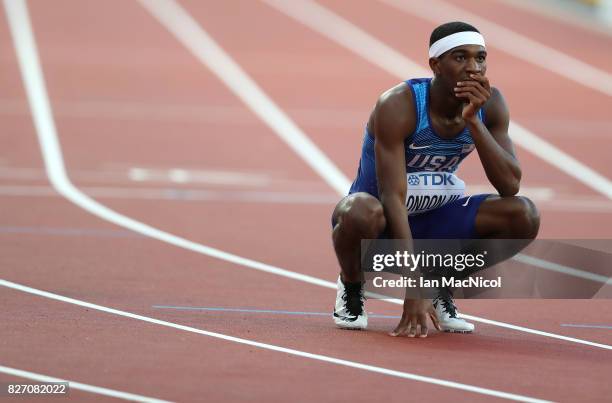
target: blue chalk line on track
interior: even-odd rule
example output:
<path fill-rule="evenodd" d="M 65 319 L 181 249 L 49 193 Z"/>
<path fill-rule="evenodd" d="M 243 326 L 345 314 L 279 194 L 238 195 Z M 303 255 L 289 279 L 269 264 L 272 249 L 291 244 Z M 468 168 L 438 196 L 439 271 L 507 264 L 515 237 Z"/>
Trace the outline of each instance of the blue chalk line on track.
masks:
<path fill-rule="evenodd" d="M 0 234 L 24 234 L 45 235 L 68 236 L 85 236 L 121 238 L 127 237 L 146 238 L 145 236 L 135 232 L 127 230 L 101 229 L 83 228 L 51 227 L 38 227 L 16 226 L 0 226 Z"/>
<path fill-rule="evenodd" d="M 585 328 L 608 329 L 612 330 L 612 326 L 608 325 L 601 325 L 581 324 L 561 324 L 561 326 L 566 327 Z"/>
<path fill-rule="evenodd" d="M 314 316 L 332 316 L 331 312 L 308 312 L 296 311 L 274 310 L 240 308 L 209 307 L 201 307 L 179 306 L 153 305 L 152 308 L 159 309 L 187 310 L 194 311 L 232 312 L 245 313 L 257 313 L 280 314 L 291 315 Z M 381 315 L 368 313 L 369 317 L 378 318 L 398 319 L 402 317 L 393 315 Z"/>

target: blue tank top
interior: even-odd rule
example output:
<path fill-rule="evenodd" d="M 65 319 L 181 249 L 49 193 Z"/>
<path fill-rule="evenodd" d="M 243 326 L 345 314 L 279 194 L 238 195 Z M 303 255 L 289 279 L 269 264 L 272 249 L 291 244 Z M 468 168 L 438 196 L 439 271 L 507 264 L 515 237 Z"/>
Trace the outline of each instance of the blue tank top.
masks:
<path fill-rule="evenodd" d="M 456 171 L 461 161 L 474 150 L 475 146 L 469 130 L 466 125 L 463 131 L 451 139 L 445 139 L 439 136 L 432 127 L 429 112 L 429 90 L 431 78 L 419 78 L 406 81 L 412 92 L 416 113 L 416 127 L 414 132 L 404 140 L 406 167 L 406 173 L 426 171 L 448 172 L 452 173 Z M 350 189 L 349 194 L 360 192 L 366 192 L 378 198 L 378 192 L 374 148 L 375 139 L 369 132 L 366 126 L 362 148 L 362 152 L 356 177 Z M 478 118 L 484 122 L 483 107 L 478 111 Z"/>

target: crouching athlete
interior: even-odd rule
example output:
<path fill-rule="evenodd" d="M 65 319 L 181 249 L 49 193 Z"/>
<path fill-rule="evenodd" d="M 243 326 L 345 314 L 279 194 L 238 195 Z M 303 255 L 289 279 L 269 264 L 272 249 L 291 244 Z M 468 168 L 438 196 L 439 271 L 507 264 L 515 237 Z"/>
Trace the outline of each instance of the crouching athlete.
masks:
<path fill-rule="evenodd" d="M 517 196 L 522 174 L 508 133 L 509 111 L 499 90 L 490 86 L 485 74 L 487 55 L 484 38 L 474 26 L 460 22 L 450 22 L 437 27 L 430 36 L 429 63 L 434 78 L 419 78 L 400 83 L 382 94 L 370 116 L 366 126 L 358 172 L 349 192 L 336 206 L 332 216 L 334 247 L 341 267 L 334 316 L 335 323 L 342 328 L 365 329 L 367 325 L 360 259 L 360 240 L 382 237 L 407 240 L 418 239 L 471 239 L 480 238 L 535 239 L 539 228 L 539 214 L 534 204 L 527 197 Z M 402 318 L 391 334 L 426 337 L 429 315 L 437 329 L 449 332 L 471 333 L 475 326 L 458 316 L 451 292 L 441 289 L 434 299 L 405 299 Z M 463 182 L 453 174 L 461 163 L 475 148 L 487 177 L 499 194 L 458 195 Z M 453 176 L 447 194 L 441 194 L 434 206 L 418 202 L 418 178 L 428 172 Z"/>

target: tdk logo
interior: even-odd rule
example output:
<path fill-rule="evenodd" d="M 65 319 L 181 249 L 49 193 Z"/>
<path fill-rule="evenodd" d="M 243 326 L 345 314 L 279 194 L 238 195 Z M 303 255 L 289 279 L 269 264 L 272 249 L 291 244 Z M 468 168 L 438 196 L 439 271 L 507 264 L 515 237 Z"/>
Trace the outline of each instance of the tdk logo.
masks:
<path fill-rule="evenodd" d="M 419 185 L 420 182 L 418 176 L 416 175 L 409 175 L 407 182 L 409 185 L 414 186 Z"/>
<path fill-rule="evenodd" d="M 417 175 L 409 175 L 408 180 L 408 184 L 414 186 L 420 184 L 421 180 L 425 186 L 431 186 L 448 185 L 455 186 L 452 176 L 452 174 L 440 173 L 420 173 Z"/>

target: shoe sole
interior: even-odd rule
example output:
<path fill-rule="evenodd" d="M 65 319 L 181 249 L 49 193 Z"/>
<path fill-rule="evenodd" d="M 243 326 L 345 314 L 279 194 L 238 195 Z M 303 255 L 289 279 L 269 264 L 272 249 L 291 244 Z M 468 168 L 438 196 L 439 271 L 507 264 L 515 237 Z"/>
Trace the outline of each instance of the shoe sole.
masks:
<path fill-rule="evenodd" d="M 335 323 L 336 327 L 346 330 L 364 330 L 367 328 L 367 324 L 366 326 L 361 326 L 357 325 L 357 326 L 351 324 L 339 323 Z"/>
<path fill-rule="evenodd" d="M 342 322 L 334 322 L 337 328 L 338 328 L 346 330 L 364 330 L 367 328 L 367 324 L 364 326 L 359 325 L 355 325 L 351 322 L 344 323 Z"/>

